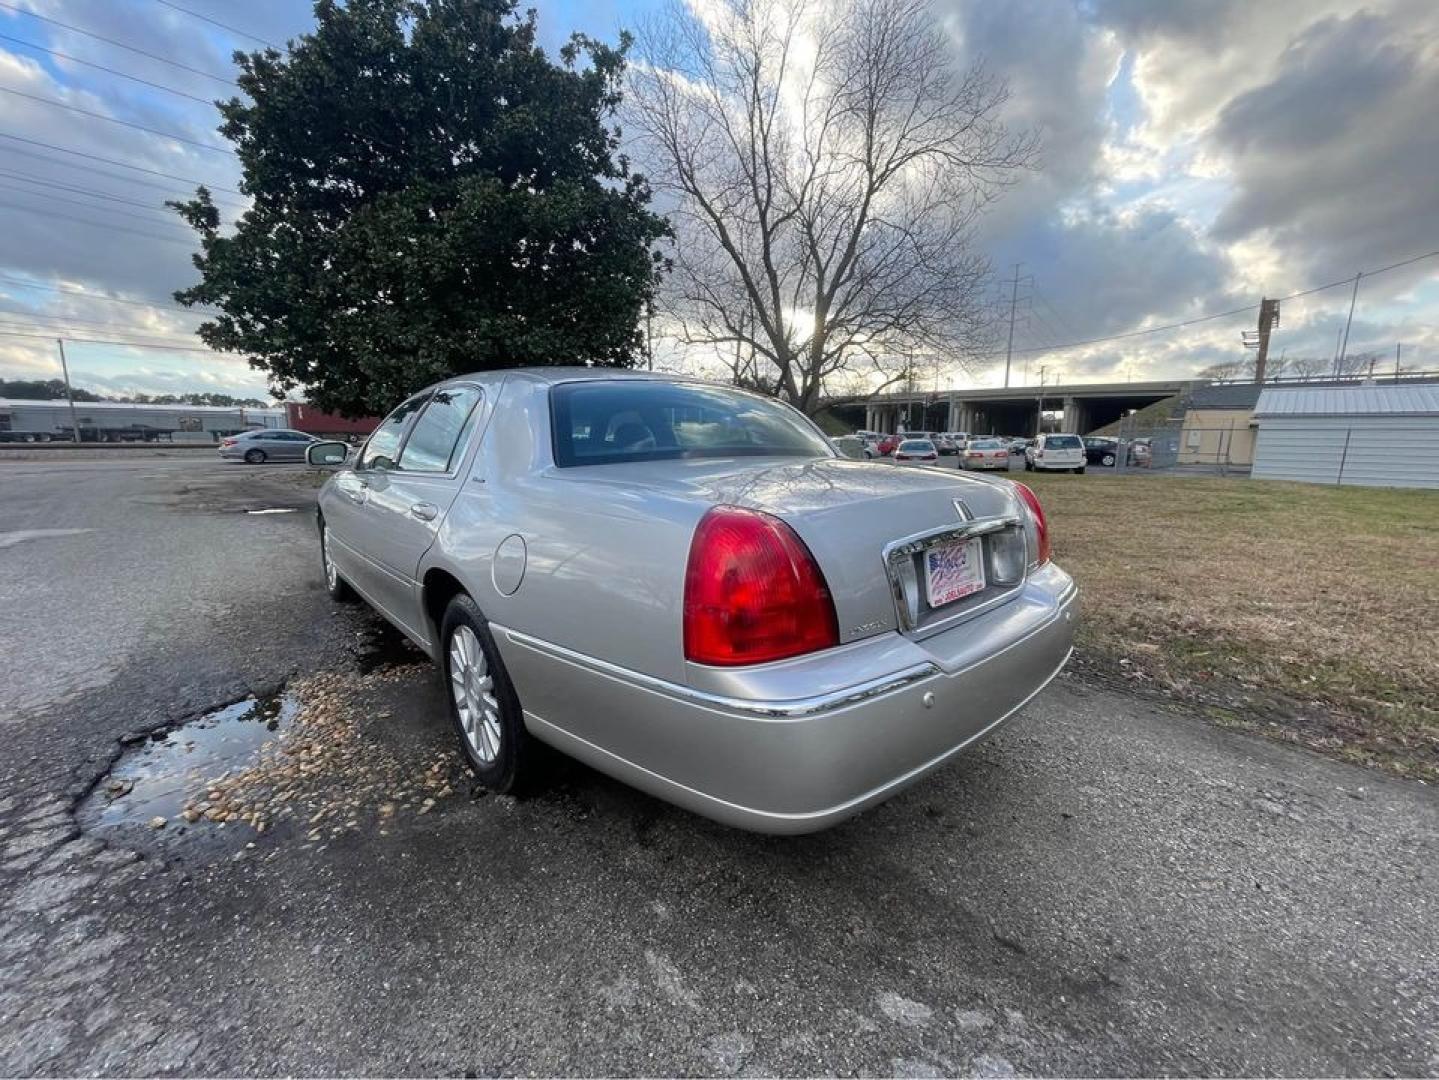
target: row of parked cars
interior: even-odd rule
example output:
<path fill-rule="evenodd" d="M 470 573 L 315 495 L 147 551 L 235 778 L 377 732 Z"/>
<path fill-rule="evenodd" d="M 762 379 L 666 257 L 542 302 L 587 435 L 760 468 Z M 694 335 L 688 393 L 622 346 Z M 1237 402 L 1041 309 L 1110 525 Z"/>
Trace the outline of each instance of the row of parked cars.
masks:
<path fill-rule="evenodd" d="M 839 451 L 849 457 L 868 460 L 888 458 L 899 464 L 934 464 L 943 456 L 958 455 L 961 469 L 988 470 L 1009 470 L 1012 457 L 1022 457 L 1026 471 L 1044 470 L 1083 473 L 1089 464 L 1113 468 L 1121 452 L 1119 439 L 1101 436 L 1082 437 L 1066 433 L 1047 433 L 1034 438 L 994 436 L 972 437 L 963 432 L 908 432 L 885 434 L 861 430 L 852 435 L 831 440 Z M 1141 438 L 1127 443 L 1127 465 L 1148 466 L 1151 455 L 1149 439 Z"/>

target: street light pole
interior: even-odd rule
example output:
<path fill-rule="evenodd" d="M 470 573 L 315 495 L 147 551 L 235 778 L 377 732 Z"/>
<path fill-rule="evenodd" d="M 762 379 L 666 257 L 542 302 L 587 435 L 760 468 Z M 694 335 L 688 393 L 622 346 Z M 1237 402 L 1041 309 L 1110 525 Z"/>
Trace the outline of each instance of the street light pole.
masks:
<path fill-rule="evenodd" d="M 72 425 L 73 440 L 78 446 L 81 442 L 81 438 L 69 376 L 67 363 L 62 339 L 57 338 L 60 358 L 66 393 Z"/>

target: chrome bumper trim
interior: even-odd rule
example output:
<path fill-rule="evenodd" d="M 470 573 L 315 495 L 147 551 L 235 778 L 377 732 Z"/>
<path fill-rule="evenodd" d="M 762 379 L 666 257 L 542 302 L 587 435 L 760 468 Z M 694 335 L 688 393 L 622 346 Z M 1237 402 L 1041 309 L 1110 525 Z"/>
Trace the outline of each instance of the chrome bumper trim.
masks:
<path fill-rule="evenodd" d="M 679 700 L 723 711 L 779 720 L 795 719 L 834 710 L 862 701 L 887 694 L 940 673 L 939 665 L 929 662 L 921 662 L 890 674 L 823 694 L 788 700 L 754 700 L 711 693 L 637 672 L 497 624 L 492 624 L 492 629 L 502 632 L 508 640 L 606 676 L 639 686 Z"/>

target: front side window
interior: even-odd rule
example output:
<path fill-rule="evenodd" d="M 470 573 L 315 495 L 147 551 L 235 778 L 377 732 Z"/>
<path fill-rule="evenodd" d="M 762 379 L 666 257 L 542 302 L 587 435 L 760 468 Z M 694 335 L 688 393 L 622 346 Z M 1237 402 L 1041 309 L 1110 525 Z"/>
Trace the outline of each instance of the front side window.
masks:
<path fill-rule="evenodd" d="M 386 417 L 371 435 L 364 448 L 359 465 L 359 469 L 394 469 L 396 465 L 396 456 L 406 431 L 414 416 L 428 399 L 430 393 L 424 392 L 408 400 Z"/>
<path fill-rule="evenodd" d="M 417 421 L 400 455 L 399 466 L 402 470 L 421 472 L 449 472 L 463 450 L 466 436 L 478 411 L 475 407 L 480 399 L 480 391 L 476 387 L 462 386 L 443 389 L 436 392 Z"/>
<path fill-rule="evenodd" d="M 635 379 L 568 383 L 555 386 L 550 393 L 555 460 L 560 467 L 653 460 L 732 457 L 739 456 L 834 457 L 836 453 L 821 433 L 796 412 L 778 401 L 726 387 Z"/>

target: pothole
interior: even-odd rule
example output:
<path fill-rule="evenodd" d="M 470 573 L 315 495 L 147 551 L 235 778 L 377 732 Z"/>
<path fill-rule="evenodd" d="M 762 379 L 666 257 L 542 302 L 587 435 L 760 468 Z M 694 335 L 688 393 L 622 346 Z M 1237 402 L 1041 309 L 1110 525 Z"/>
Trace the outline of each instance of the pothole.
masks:
<path fill-rule="evenodd" d="M 185 723 L 157 740 L 129 746 L 79 809 L 79 822 L 85 830 L 119 828 L 149 835 L 168 848 L 254 846 L 260 838 L 297 838 L 306 843 L 324 842 L 345 832 L 365 828 L 387 835 L 390 825 L 403 816 L 426 814 L 459 790 L 470 791 L 473 781 L 452 745 L 437 745 L 428 731 L 422 745 L 376 737 L 376 726 L 392 722 L 390 700 L 408 697 L 413 668 L 388 668 L 365 674 L 321 674 L 294 681 L 283 694 L 264 699 L 249 698 Z"/>
<path fill-rule="evenodd" d="M 223 775 L 248 763 L 266 743 L 273 741 L 292 725 L 300 704 L 293 694 L 281 694 L 261 699 L 250 697 L 206 714 L 165 734 L 161 739 L 137 744 L 124 753 L 81 810 L 82 821 L 88 815 L 93 824 L 112 826 L 149 823 L 160 817 L 167 821 L 179 815 L 192 795 L 210 779 Z"/>

